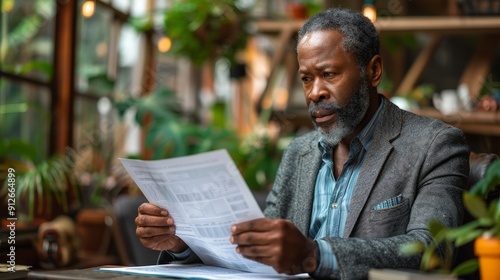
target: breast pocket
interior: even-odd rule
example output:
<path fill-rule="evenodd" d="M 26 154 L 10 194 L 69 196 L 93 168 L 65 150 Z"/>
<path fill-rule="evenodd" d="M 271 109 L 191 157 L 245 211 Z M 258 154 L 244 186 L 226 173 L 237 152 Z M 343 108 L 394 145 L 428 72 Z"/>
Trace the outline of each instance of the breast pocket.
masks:
<path fill-rule="evenodd" d="M 406 231 L 407 225 L 409 221 L 410 209 L 409 200 L 404 198 L 401 203 L 393 207 L 370 211 L 370 218 L 369 235 L 373 237 L 387 237 L 400 234 L 404 234 Z"/>

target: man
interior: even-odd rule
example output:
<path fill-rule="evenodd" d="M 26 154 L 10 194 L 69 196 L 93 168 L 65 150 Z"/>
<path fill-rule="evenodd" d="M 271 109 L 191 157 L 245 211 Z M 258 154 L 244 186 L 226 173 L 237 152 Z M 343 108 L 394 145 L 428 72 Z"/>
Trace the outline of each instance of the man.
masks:
<path fill-rule="evenodd" d="M 367 277 L 369 268 L 419 268 L 420 256 L 403 256 L 399 251 L 401 245 L 414 241 L 420 241 L 427 245 L 433 241 L 427 228 L 429 220 L 437 220 L 450 227 L 460 225 L 462 215 L 461 195 L 466 184 L 468 173 L 468 148 L 462 132 L 437 120 L 415 115 L 401 110 L 377 92 L 383 70 L 377 33 L 372 23 L 360 14 L 344 9 L 330 9 L 310 18 L 299 32 L 297 50 L 300 76 L 308 109 L 316 130 L 295 139 L 285 151 L 274 185 L 267 199 L 265 218 L 236 224 L 231 229 L 230 241 L 237 245 L 236 250 L 245 257 L 272 266 L 278 273 L 309 273 L 316 278 L 362 279 Z M 138 235 L 145 246 L 163 251 L 160 260 L 187 262 L 196 260 L 185 243 L 176 236 L 174 223 L 168 212 L 150 204 L 145 204 L 139 207 L 139 215 L 136 220 Z M 444 247 L 437 250 L 444 258 Z"/>

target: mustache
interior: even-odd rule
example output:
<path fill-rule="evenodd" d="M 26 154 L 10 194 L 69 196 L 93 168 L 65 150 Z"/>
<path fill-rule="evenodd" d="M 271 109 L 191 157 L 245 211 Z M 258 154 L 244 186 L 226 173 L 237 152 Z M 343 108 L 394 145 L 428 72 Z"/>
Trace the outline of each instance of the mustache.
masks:
<path fill-rule="evenodd" d="M 311 114 L 315 111 L 320 110 L 324 110 L 331 111 L 335 113 L 336 113 L 342 110 L 343 108 L 343 106 L 324 102 L 314 102 L 316 103 L 311 103 L 310 107 L 309 105 L 308 112 L 311 117 L 313 115 Z"/>

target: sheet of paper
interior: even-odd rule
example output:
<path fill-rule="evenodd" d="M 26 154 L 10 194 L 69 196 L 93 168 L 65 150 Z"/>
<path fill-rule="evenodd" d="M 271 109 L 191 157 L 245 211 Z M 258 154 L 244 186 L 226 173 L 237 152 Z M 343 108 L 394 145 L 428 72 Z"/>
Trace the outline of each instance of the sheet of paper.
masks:
<path fill-rule="evenodd" d="M 167 209 L 174 220 L 176 225 L 176 232 L 200 258 L 204 264 L 252 272 L 269 273 L 278 274 L 272 267 L 244 258 L 235 252 L 235 246 L 229 242 L 231 225 L 238 222 L 264 217 L 262 212 L 232 159 L 226 150 L 218 150 L 210 152 L 183 157 L 151 161 L 120 159 L 123 165 L 149 201 L 154 204 Z"/>
<path fill-rule="evenodd" d="M 166 277 L 173 277 L 185 279 L 195 278 L 196 279 L 232 279 L 230 280 L 239 279 L 269 279 L 273 280 L 278 279 L 310 279 L 309 274 L 301 274 L 290 276 L 291 275 L 258 273 L 250 273 L 237 270 L 200 264 L 185 265 L 173 264 L 169 264 L 165 265 L 142 266 L 118 268 L 100 268 L 99 271 L 106 271 L 118 273 L 146 275 Z"/>

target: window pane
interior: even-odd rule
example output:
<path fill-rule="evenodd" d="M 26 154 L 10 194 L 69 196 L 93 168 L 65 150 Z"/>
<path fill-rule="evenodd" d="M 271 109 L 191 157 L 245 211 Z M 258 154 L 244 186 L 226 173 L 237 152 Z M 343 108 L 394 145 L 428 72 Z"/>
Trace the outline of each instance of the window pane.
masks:
<path fill-rule="evenodd" d="M 112 86 L 107 79 L 108 67 L 108 58 L 112 21 L 112 16 L 111 12 L 101 6 L 97 6 L 92 17 L 88 18 L 81 16 L 78 17 L 77 30 L 77 54 L 76 77 L 76 86 L 78 91 L 83 92 L 90 92 L 99 95 L 106 95 L 110 91 L 109 87 Z M 84 1 L 79 1 L 79 7 L 81 8 Z"/>
<path fill-rule="evenodd" d="M 117 116 L 110 99 L 106 97 L 103 97 L 97 100 L 80 96 L 75 97 L 75 109 L 74 130 L 75 148 L 79 150 L 92 147 L 102 150 L 105 152 L 110 152 L 117 147 L 113 147 L 113 142 L 115 126 L 117 122 Z"/>
<path fill-rule="evenodd" d="M 2 21 L 0 26 L 6 25 L 6 34 L 0 31 L 0 43 L 1 47 L 0 58 L 0 68 L 4 71 L 24 75 L 29 77 L 36 78 L 46 81 L 50 80 L 53 70 L 53 60 L 54 38 L 56 4 L 55 0 L 3 0 L 6 9 L 2 14 Z"/>
<path fill-rule="evenodd" d="M 127 13 L 130 11 L 130 5 L 132 0 L 111 0 L 113 7 L 122 12 Z M 144 2 L 148 2 L 146 1 L 141 1 Z"/>
<path fill-rule="evenodd" d="M 142 66 L 141 57 L 142 57 L 141 50 L 141 42 L 140 35 L 128 24 L 124 24 L 120 31 L 118 46 L 118 66 L 116 77 L 116 82 L 115 93 L 123 95 L 127 95 L 131 93 L 140 92 L 140 87 L 143 77 L 140 75 Z M 119 97 L 118 95 L 113 97 Z"/>
<path fill-rule="evenodd" d="M 93 99 L 89 99 L 77 96 L 75 99 L 75 107 L 74 115 L 75 113 L 74 124 L 74 130 L 75 147 L 78 149 L 89 144 L 93 143 L 93 138 L 101 134 L 99 130 L 99 121 L 100 117 L 96 107 L 97 100 Z"/>
<path fill-rule="evenodd" d="M 50 94 L 48 90 L 42 87 L 23 83 L 17 83 L 4 79 L 0 79 L 0 109 L 0 140 L 9 140 L 18 139 L 29 143 L 33 146 L 35 153 L 35 160 L 40 160 L 46 157 L 48 153 L 48 140 L 50 120 Z"/>

